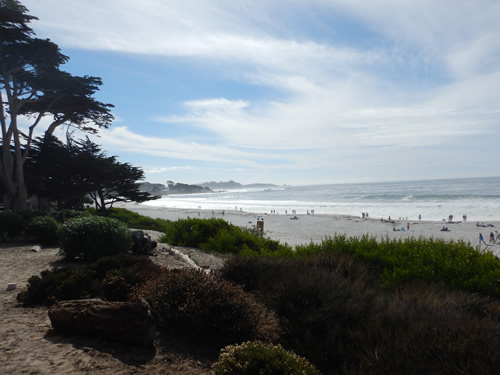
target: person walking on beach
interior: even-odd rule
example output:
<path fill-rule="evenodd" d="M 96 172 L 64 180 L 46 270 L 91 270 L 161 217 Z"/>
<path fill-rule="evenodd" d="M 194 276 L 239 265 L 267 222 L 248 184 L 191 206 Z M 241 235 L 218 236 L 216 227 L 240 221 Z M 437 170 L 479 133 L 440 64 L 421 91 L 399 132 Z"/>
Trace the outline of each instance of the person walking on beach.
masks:
<path fill-rule="evenodd" d="M 495 243 L 495 235 L 492 231 L 490 234 L 490 243 Z"/>
<path fill-rule="evenodd" d="M 481 242 L 483 243 L 487 246 L 488 246 L 485 242 L 483 238 L 483 237 L 482 233 L 479 233 L 479 244 L 480 246 Z"/>

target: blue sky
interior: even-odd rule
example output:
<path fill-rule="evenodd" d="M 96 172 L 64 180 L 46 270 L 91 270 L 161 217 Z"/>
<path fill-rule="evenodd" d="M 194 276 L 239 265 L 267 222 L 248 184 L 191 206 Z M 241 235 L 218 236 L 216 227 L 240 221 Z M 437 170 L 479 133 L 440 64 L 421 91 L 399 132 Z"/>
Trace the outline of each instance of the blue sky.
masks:
<path fill-rule="evenodd" d="M 500 176 L 500 3 L 496 0 L 257 0 L 249 1 L 227 0 L 23 0 L 23 4 L 40 20 L 30 24 L 38 36 L 53 40 L 71 60 L 62 68 L 76 75 L 102 76 L 103 85 L 97 96 L 101 101 L 114 104 L 115 122 L 95 140 L 111 155 L 119 155 L 119 160 L 143 168 L 147 181 L 164 183 L 168 180 L 186 183 L 233 180 L 244 183 L 309 184 L 493 176 Z"/>

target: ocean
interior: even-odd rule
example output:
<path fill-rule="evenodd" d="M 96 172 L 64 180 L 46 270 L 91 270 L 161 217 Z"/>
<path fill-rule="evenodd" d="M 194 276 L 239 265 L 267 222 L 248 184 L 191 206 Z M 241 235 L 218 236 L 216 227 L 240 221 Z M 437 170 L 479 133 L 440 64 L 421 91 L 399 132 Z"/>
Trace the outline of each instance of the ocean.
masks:
<path fill-rule="evenodd" d="M 406 218 L 416 221 L 421 214 L 422 220 L 441 220 L 453 215 L 454 220 L 463 220 L 463 215 L 467 215 L 467 221 L 500 221 L 500 177 L 483 178 L 453 179 L 375 183 L 317 185 L 305 186 L 276 186 L 268 188 L 259 188 L 217 191 L 212 193 L 172 195 L 162 197 L 161 199 L 144 203 L 151 206 L 193 209 L 205 209 L 217 211 L 228 210 L 238 210 L 262 214 L 266 213 L 287 214 L 294 212 L 298 215 L 310 213 L 360 216 L 367 212 L 370 218 Z"/>

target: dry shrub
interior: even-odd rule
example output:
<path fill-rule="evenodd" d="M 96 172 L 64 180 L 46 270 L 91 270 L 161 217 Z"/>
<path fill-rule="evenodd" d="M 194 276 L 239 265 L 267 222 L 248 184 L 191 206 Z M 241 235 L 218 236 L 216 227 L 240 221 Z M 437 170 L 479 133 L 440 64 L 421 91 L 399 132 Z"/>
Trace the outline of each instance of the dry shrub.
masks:
<path fill-rule="evenodd" d="M 222 273 L 226 278 L 240 282 L 259 296 L 269 309 L 273 309 L 282 320 L 285 331 L 281 339 L 282 345 L 311 361 L 326 374 L 494 374 L 500 367 L 500 301 L 492 297 L 486 297 L 467 292 L 446 289 L 426 282 L 404 286 L 397 289 L 382 286 L 377 276 L 365 263 L 345 254 L 331 253 L 291 259 L 233 258 L 227 261 Z"/>
<path fill-rule="evenodd" d="M 368 349 L 359 359 L 361 364 L 368 370 L 363 373 L 376 374 L 382 373 L 387 374 L 495 374 L 500 364 L 500 304 L 498 300 L 466 292 L 450 290 L 426 283 L 416 283 L 401 288 L 388 295 L 385 309 L 377 316 L 370 316 L 370 335 L 365 342 Z M 353 368 L 351 373 L 358 373 L 358 368 Z"/>
<path fill-rule="evenodd" d="M 151 306 L 157 322 L 157 328 L 164 334 L 172 334 L 183 337 L 199 344 L 212 345 L 217 348 L 221 346 L 258 338 L 263 339 L 271 339 L 276 337 L 279 325 L 273 315 L 240 287 L 223 279 L 216 275 L 193 269 L 165 270 L 134 291 L 134 298 L 144 297 Z"/>

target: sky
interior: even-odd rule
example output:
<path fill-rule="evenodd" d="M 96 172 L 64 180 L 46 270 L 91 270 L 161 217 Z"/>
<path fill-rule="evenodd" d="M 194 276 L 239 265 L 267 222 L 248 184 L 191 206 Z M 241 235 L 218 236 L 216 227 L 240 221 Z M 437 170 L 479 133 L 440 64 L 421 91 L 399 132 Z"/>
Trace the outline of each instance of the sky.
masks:
<path fill-rule="evenodd" d="M 300 185 L 336 183 L 500 176 L 500 2 L 495 0 L 272 0 L 20 0 L 39 20 L 30 24 L 38 37 L 52 39 L 71 60 L 60 68 L 75 75 L 101 76 L 103 84 L 96 97 L 100 101 L 113 104 L 114 123 L 95 140 L 107 153 L 144 170 L 146 182 L 165 184 L 167 180 L 189 184 L 233 180 L 243 183 L 266 183 Z"/>

